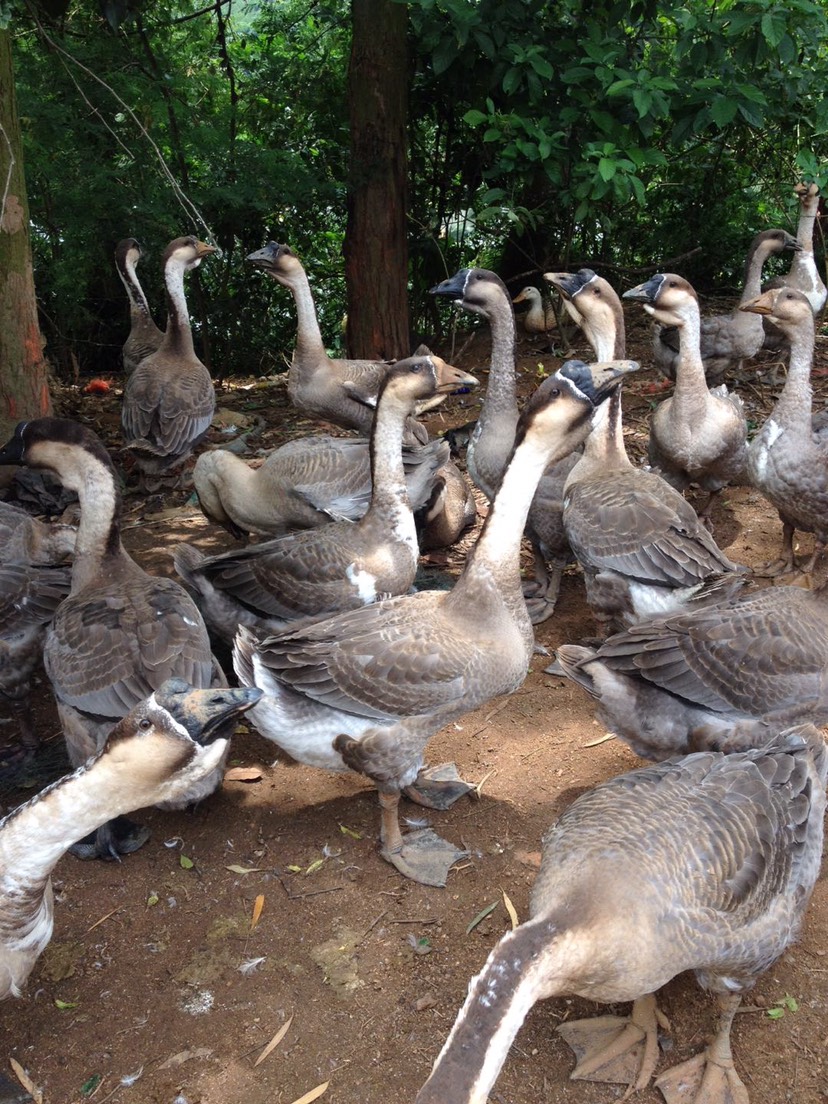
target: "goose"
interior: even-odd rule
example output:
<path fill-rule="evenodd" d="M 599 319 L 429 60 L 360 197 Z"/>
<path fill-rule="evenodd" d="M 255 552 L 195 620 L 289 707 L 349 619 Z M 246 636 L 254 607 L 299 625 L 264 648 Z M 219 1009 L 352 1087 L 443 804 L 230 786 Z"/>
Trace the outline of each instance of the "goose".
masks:
<path fill-rule="evenodd" d="M 220 768 L 228 752 L 229 739 L 216 736 L 261 697 L 256 689 L 195 690 L 182 679 L 170 679 L 130 711 L 110 732 L 100 750 L 88 761 L 0 820 L 0 999 L 19 996 L 36 960 L 51 939 L 53 928 L 53 898 L 50 874 L 70 844 L 95 831 L 100 825 L 147 805 L 176 801 Z"/>
<path fill-rule="evenodd" d="M 179 545 L 174 556 L 175 567 L 200 606 L 208 624 L 221 637 L 231 642 L 240 623 L 272 631 L 303 617 L 355 608 L 383 598 L 407 592 L 414 582 L 419 550 L 413 514 L 406 492 L 402 455 L 404 425 L 416 402 L 440 390 L 452 390 L 478 382 L 434 355 L 411 357 L 397 362 L 381 384 L 371 444 L 372 488 L 370 508 L 357 523 L 346 520 L 292 534 L 221 555 L 206 557 L 190 546 Z"/>
<path fill-rule="evenodd" d="M 569 543 L 584 573 L 588 603 L 601 629 L 611 631 L 647 617 L 679 611 L 689 605 L 718 601 L 743 584 L 745 569 L 729 560 L 716 544 L 690 504 L 656 472 L 636 468 L 628 458 L 623 439 L 620 387 L 593 415 L 593 428 L 585 443 L 584 452 L 566 478 L 563 493 L 563 522 Z"/>
<path fill-rule="evenodd" d="M 801 249 L 794 253 L 789 273 L 769 280 L 763 290 L 770 290 L 781 287 L 791 287 L 802 292 L 808 300 L 815 316 L 819 314 L 828 299 L 828 289 L 822 280 L 815 261 L 813 242 L 815 226 L 819 211 L 819 189 L 817 185 L 800 182 L 794 187 L 794 193 L 799 199 L 799 214 L 796 238 Z"/>
<path fill-rule="evenodd" d="M 596 361 L 607 361 L 626 358 L 625 326 L 622 303 L 617 294 L 608 281 L 587 267 L 575 273 L 544 273 L 544 279 L 550 282 L 560 294 L 565 308 L 572 319 L 583 331 L 593 350 Z"/>
<path fill-rule="evenodd" d="M 403 874 L 427 885 L 444 885 L 449 867 L 463 854 L 431 832 L 402 836 L 397 813 L 402 789 L 424 804 L 445 807 L 462 792 L 453 783 L 430 783 L 420 775 L 426 743 L 440 728 L 500 694 L 512 692 L 523 682 L 533 650 L 533 635 L 521 589 L 519 554 L 521 534 L 535 485 L 547 464 L 576 445 L 587 431 L 593 404 L 602 402 L 616 382 L 611 380 L 587 395 L 592 380 L 588 372 L 580 387 L 559 374 L 545 380 L 527 405 L 519 428 L 514 454 L 479 537 L 452 591 L 421 591 L 325 618 L 262 639 L 243 627 L 235 641 L 234 666 L 241 685 L 257 685 L 265 694 L 250 716 L 260 733 L 302 763 L 334 770 L 350 768 L 373 779 L 380 793 L 382 855 Z"/>
<path fill-rule="evenodd" d="M 379 387 L 389 368 L 388 362 L 376 360 L 350 360 L 330 358 L 324 346 L 307 275 L 299 259 L 288 246 L 271 241 L 266 247 L 247 256 L 247 262 L 267 272 L 271 277 L 291 291 L 296 305 L 298 320 L 297 341 L 288 377 L 288 394 L 295 407 L 304 412 L 369 437 Z M 425 443 L 429 438 L 426 427 L 412 416 L 406 421 L 405 444 Z M 430 409 L 444 400 L 441 394 L 427 404 Z M 425 351 L 421 346 L 416 353 Z"/>
<path fill-rule="evenodd" d="M 70 594 L 60 605 L 45 640 L 44 665 L 54 693 L 71 763 L 78 767 L 100 748 L 110 730 L 128 711 L 171 677 L 180 677 L 199 689 L 227 683 L 211 654 L 207 631 L 197 607 L 177 582 L 148 575 L 127 553 L 120 540 L 120 501 L 113 462 L 95 433 L 78 423 L 62 419 L 45 418 L 19 423 L 11 440 L 0 451 L 0 464 L 22 464 L 51 471 L 66 487 L 78 493 L 81 513 L 72 568 Z M 99 829 L 95 840 L 74 847 L 79 857 L 112 857 L 137 849 L 147 838 L 146 830 L 131 824 Z M 214 772 L 186 797 L 188 802 L 200 800 L 218 786 L 220 774 Z"/>
<path fill-rule="evenodd" d="M 673 759 L 610 779 L 578 798 L 544 836 L 542 862 L 531 896 L 530 919 L 502 937 L 470 985 L 468 996 L 415 1104 L 485 1104 L 522 1022 L 537 1000 L 571 994 L 601 1002 L 634 1001 L 629 1017 L 608 1016 L 564 1023 L 557 1029 L 579 1058 L 571 1078 L 629 1083 L 624 1099 L 647 1086 L 658 1062 L 658 1029 L 670 1027 L 656 1003 L 655 992 L 679 973 L 692 969 L 700 986 L 717 997 L 719 1012 L 715 1038 L 701 1053 L 659 1075 L 655 1083 L 670 1104 L 748 1104 L 748 1093 L 733 1064 L 730 1029 L 742 997 L 795 939 L 818 874 L 822 850 L 828 756 L 820 733 L 810 725 L 778 734 L 766 747 L 728 755 L 710 752 Z"/>
<path fill-rule="evenodd" d="M 209 372 L 195 354 L 184 288 L 184 274 L 198 266 L 203 258 L 217 251 L 214 247 L 189 236 L 174 239 L 164 252 L 164 274 L 168 312 L 167 328 L 163 340 L 157 350 L 143 360 L 128 378 L 124 390 L 121 419 L 125 448 L 133 453 L 144 484 L 147 489 L 182 463 L 209 430 L 215 407 L 215 394 Z"/>
<path fill-rule="evenodd" d="M 529 302 L 529 308 L 522 316 L 522 324 L 529 337 L 541 336 L 548 340 L 551 333 L 556 327 L 557 323 L 553 307 L 550 303 L 544 301 L 541 291 L 533 286 L 527 286 L 521 290 L 512 302 L 515 304 Z"/>
<path fill-rule="evenodd" d="M 122 351 L 123 366 L 125 375 L 131 374 L 142 360 L 156 352 L 162 342 L 164 334 L 154 322 L 145 296 L 137 276 L 136 267 L 142 256 L 142 249 L 135 238 L 125 238 L 118 242 L 115 251 L 116 269 L 126 291 L 130 308 L 130 331 Z"/>
<path fill-rule="evenodd" d="M 801 247 L 795 238 L 782 229 L 772 229 L 761 232 L 754 237 L 746 258 L 744 287 L 737 308 L 729 314 L 707 316 L 701 319 L 700 337 L 701 353 L 707 379 L 711 385 L 721 383 L 724 374 L 730 370 L 740 371 L 743 361 L 756 355 L 762 345 L 764 334 L 761 320 L 747 320 L 740 307 L 760 294 L 762 269 L 768 257 L 786 251 L 800 251 Z M 657 324 L 654 329 L 654 355 L 656 368 L 669 379 L 675 380 L 677 362 L 680 355 L 680 344 L 676 327 Z"/>
<path fill-rule="evenodd" d="M 457 542 L 465 531 L 475 525 L 477 517 L 477 504 L 468 481 L 455 463 L 449 462 L 442 465 L 436 475 L 430 498 L 415 514 L 415 522 L 417 526 L 419 548 L 423 552 L 450 547 Z"/>
<path fill-rule="evenodd" d="M 757 569 L 757 573 L 772 576 L 794 572 L 795 566 L 793 544 L 796 529 L 814 533 L 814 551 L 804 570 L 807 575 L 814 571 L 828 538 L 828 440 L 812 426 L 812 390 L 810 376 L 814 350 L 815 328 L 810 303 L 803 293 L 791 287 L 772 289 L 742 306 L 742 310 L 768 319 L 781 330 L 791 347 L 787 378 L 771 414 L 749 445 L 748 472 L 750 480 L 770 501 L 777 510 L 783 525 L 782 546 L 778 560 Z"/>
<path fill-rule="evenodd" d="M 708 390 L 700 348 L 700 312 L 696 292 L 684 278 L 672 273 L 660 273 L 624 293 L 624 298 L 641 301 L 646 312 L 660 325 L 675 326 L 679 333 L 680 353 L 675 363 L 675 388 L 673 394 L 657 407 L 650 419 L 649 461 L 673 487 L 681 491 L 692 483 L 709 492 L 708 500 L 700 512 L 702 518 L 708 517 L 716 497 L 731 481 L 744 481 L 747 458 L 747 423 L 741 399 L 724 386 Z"/>
<path fill-rule="evenodd" d="M 828 599 L 820 592 L 782 585 L 736 595 L 716 605 L 643 621 L 610 638 L 597 649 L 567 644 L 558 648 L 553 674 L 561 671 L 597 700 L 600 720 L 642 757 L 655 760 L 699 750 L 740 750 L 764 744 L 778 728 L 805 722 L 821 725 L 828 723 Z"/>
<path fill-rule="evenodd" d="M 515 363 L 515 325 L 513 308 L 505 284 L 493 271 L 467 267 L 431 289 L 431 294 L 452 299 L 464 309 L 485 316 L 491 327 L 491 358 L 489 378 L 482 406 L 467 449 L 467 469 L 474 484 L 492 501 L 513 448 L 518 415 Z M 563 484 L 577 457 L 568 456 L 548 468 L 540 480 L 528 515 L 526 532 L 533 549 L 535 579 L 523 585 L 532 622 L 536 624 L 548 619 L 554 611 L 563 570 L 571 558 L 561 518 Z"/>

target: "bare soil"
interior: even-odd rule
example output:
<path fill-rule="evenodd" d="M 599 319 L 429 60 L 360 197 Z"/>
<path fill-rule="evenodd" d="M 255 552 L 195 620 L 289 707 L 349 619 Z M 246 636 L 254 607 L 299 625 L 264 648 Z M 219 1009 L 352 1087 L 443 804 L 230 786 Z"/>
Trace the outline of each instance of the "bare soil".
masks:
<path fill-rule="evenodd" d="M 570 802 L 593 785 L 641 764 L 630 751 L 595 723 L 591 701 L 574 685 L 543 673 L 548 660 L 538 655 L 522 688 L 439 733 L 429 745 L 430 762 L 455 760 L 466 778 L 480 783 L 480 795 L 427 817 L 439 833 L 470 851 L 441 890 L 406 882 L 377 852 L 377 799 L 368 781 L 290 764 L 253 731 L 241 732 L 234 742 L 232 766 L 247 768 L 193 813 L 141 812 L 153 831 L 149 844 L 120 864 L 61 859 L 54 876 L 57 899 L 54 939 L 32 973 L 25 997 L 0 1006 L 0 1069 L 13 1057 L 27 1070 L 48 1104 L 113 1101 L 128 1104 L 290 1104 L 327 1082 L 323 1100 L 341 1104 L 412 1103 L 447 1035 L 470 981 L 510 922 L 505 897 L 525 919 L 543 831 Z M 735 1061 L 755 1104 L 828 1100 L 828 954 L 828 884 L 818 882 L 800 941 L 763 977 L 735 1023 Z M 499 1104 L 600 1104 L 621 1099 L 622 1087 L 568 1081 L 574 1057 L 554 1031 L 561 1020 L 605 1011 L 581 1000 L 556 999 L 537 1005 L 526 1020 L 490 1100 Z M 127 495 L 125 543 L 149 570 L 172 573 L 169 548 L 180 539 L 216 551 L 235 543 L 184 502 L 186 492 L 149 502 Z M 777 517 L 756 491 L 737 487 L 714 511 L 714 533 L 733 558 L 752 565 L 772 557 L 781 533 Z M 714 1002 L 685 974 L 667 985 L 659 997 L 673 1028 L 664 1040 L 661 1070 L 699 1051 L 714 1024 Z M 218 403 L 262 421 L 251 448 L 269 448 L 288 437 L 319 430 L 290 411 L 282 379 L 224 391 Z M 575 568 L 566 574 L 556 614 L 536 632 L 546 649 L 594 631 Z M 118 444 L 118 397 L 69 390 L 60 394 L 61 413 L 93 425 L 114 449 Z M 647 415 L 661 394 L 649 370 L 628 381 L 625 402 L 630 450 L 643 454 Z M 59 764 L 61 740 L 45 680 L 36 697 L 44 760 Z M 453 397 L 446 412 L 429 416 L 432 434 L 475 417 L 480 396 Z M 538 380 L 538 364 L 554 367 L 559 359 L 522 345 L 521 392 L 529 393 Z M 764 419 L 775 392 L 758 377 L 741 389 L 755 422 Z M 454 361 L 473 372 L 488 364 L 487 340 L 480 335 Z M 432 570 L 459 571 L 467 541 L 458 551 L 432 557 Z M 766 1013 L 788 996 L 799 1006 L 774 1019 Z M 647 364 L 647 338 L 642 329 L 632 347 Z M 819 339 L 820 372 L 828 368 L 828 341 Z M 25 799 L 31 791 L 17 790 L 4 797 L 8 806 Z M 636 1097 L 643 1104 L 662 1100 L 651 1087 Z M 282 1039 L 265 1058 L 262 1050 L 289 1023 Z M 815 375 L 820 406 L 826 379 Z"/>

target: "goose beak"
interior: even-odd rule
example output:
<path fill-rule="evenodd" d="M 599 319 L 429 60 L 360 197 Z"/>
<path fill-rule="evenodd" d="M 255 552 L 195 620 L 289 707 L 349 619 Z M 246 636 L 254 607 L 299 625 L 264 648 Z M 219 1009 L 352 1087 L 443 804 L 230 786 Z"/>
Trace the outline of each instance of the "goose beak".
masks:
<path fill-rule="evenodd" d="M 593 384 L 593 391 L 590 397 L 594 406 L 599 406 L 615 392 L 628 374 L 639 370 L 640 364 L 632 360 L 617 360 L 619 361 L 598 362 L 589 366 Z"/>
<path fill-rule="evenodd" d="M 155 693 L 155 699 L 159 706 L 167 710 L 175 720 L 186 728 L 192 739 L 199 743 L 205 744 L 225 733 L 220 732 L 228 722 L 233 722 L 256 703 L 262 696 L 262 691 L 255 687 L 245 688 L 221 688 L 206 690 L 195 689 L 182 679 L 169 679 Z"/>
<path fill-rule="evenodd" d="M 25 445 L 23 434 L 26 423 L 22 422 L 17 425 L 13 437 L 4 445 L 0 449 L 0 465 L 18 465 L 24 463 Z"/>
<path fill-rule="evenodd" d="M 775 297 L 772 291 L 769 291 L 752 300 L 739 305 L 739 311 L 761 315 L 768 315 L 772 314 Z"/>
<path fill-rule="evenodd" d="M 512 301 L 513 304 L 517 304 L 525 301 L 527 298 L 524 288 Z"/>
<path fill-rule="evenodd" d="M 461 269 L 455 275 L 448 279 L 443 281 L 430 289 L 429 293 L 435 295 L 452 299 L 456 301 L 462 300 L 464 294 L 466 281 L 469 269 Z"/>
<path fill-rule="evenodd" d="M 282 247 L 278 243 L 270 241 L 265 247 L 246 256 L 246 262 L 263 269 L 268 270 L 272 269 L 275 265 L 281 253 Z"/>
<path fill-rule="evenodd" d="M 438 372 L 438 384 L 435 390 L 439 393 L 450 393 L 465 388 L 473 388 L 479 385 L 479 380 L 474 376 L 449 364 L 440 358 L 433 356 Z"/>
<path fill-rule="evenodd" d="M 621 298 L 648 303 L 652 303 L 657 297 L 665 278 L 664 274 L 656 274 L 648 280 L 624 292 Z"/>
<path fill-rule="evenodd" d="M 199 259 L 201 259 L 212 254 L 220 252 L 219 248 L 199 240 L 196 244 L 197 255 Z"/>
<path fill-rule="evenodd" d="M 571 300 L 578 294 L 595 275 L 591 270 L 582 270 L 576 273 L 562 272 L 554 272 L 544 273 L 544 279 L 553 285 L 563 298 Z"/>

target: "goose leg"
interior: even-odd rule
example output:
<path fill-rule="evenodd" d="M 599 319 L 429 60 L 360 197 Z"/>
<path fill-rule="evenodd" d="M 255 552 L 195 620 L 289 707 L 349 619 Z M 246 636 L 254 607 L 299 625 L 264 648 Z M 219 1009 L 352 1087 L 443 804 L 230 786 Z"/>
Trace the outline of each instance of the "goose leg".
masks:
<path fill-rule="evenodd" d="M 546 620 L 553 614 L 560 589 L 562 574 L 562 567 L 555 565 L 548 567 L 540 551 L 533 546 L 535 579 L 524 581 L 523 591 L 528 613 L 533 624 L 539 624 Z"/>
<path fill-rule="evenodd" d="M 759 577 L 776 577 L 794 572 L 795 566 L 793 543 L 795 530 L 794 526 L 783 520 L 783 533 L 780 554 L 778 558 L 754 569 L 753 574 Z"/>
<path fill-rule="evenodd" d="M 561 1024 L 557 1030 L 574 1052 L 578 1060 L 570 1079 L 629 1084 L 629 1089 L 622 1099 L 642 1089 L 649 1083 L 658 1060 L 658 1028 L 669 1029 L 669 1022 L 658 1008 L 654 994 L 649 994 L 635 1000 L 629 1017 L 604 1016 Z"/>
<path fill-rule="evenodd" d="M 423 829 L 402 835 L 399 823 L 399 792 L 379 790 L 379 797 L 381 812 L 381 840 L 383 857 L 405 876 L 422 884 L 434 886 L 445 886 L 448 873 L 453 864 L 468 854 L 441 838 L 432 829 Z"/>
<path fill-rule="evenodd" d="M 718 996 L 720 1012 L 716 1036 L 704 1052 L 668 1070 L 656 1079 L 655 1084 L 661 1091 L 667 1104 L 749 1104 L 748 1092 L 735 1069 L 731 1050 L 730 1035 L 733 1019 L 741 1000 L 741 993 L 727 993 Z"/>
<path fill-rule="evenodd" d="M 83 860 L 97 859 L 120 861 L 120 856 L 136 852 L 151 836 L 148 828 L 130 820 L 124 816 L 118 816 L 70 847 L 70 853 Z"/>

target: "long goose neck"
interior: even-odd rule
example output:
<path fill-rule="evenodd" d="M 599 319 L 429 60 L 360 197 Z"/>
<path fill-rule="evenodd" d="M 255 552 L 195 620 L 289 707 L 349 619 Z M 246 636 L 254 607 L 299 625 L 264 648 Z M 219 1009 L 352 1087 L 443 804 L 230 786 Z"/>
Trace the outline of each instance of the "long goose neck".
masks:
<path fill-rule="evenodd" d="M 105 561 L 116 561 L 129 558 L 120 541 L 120 496 L 116 487 L 114 473 L 96 458 L 91 458 L 84 466 L 79 478 L 70 484 L 78 493 L 80 504 L 80 522 L 78 527 L 72 571 L 72 593 L 76 593 L 88 584 L 100 570 Z"/>
<path fill-rule="evenodd" d="M 625 325 L 621 305 L 613 303 L 610 311 L 604 311 L 593 319 L 584 318 L 583 326 L 584 332 L 593 349 L 597 363 L 626 358 Z"/>
<path fill-rule="evenodd" d="M 787 426 L 800 425 L 810 427 L 812 404 L 811 371 L 815 341 L 813 325 L 800 325 L 790 334 L 791 348 L 787 378 L 774 408 L 772 418 L 777 424 Z"/>
<path fill-rule="evenodd" d="M 413 516 L 407 492 L 402 454 L 402 445 L 406 419 L 413 411 L 411 404 L 400 401 L 386 389 L 380 396 L 376 411 L 370 445 L 370 455 L 372 486 L 371 503 L 365 517 L 373 519 L 378 513 L 389 519 L 393 518 L 393 523 L 405 525 L 409 539 L 417 541 Z"/>
<path fill-rule="evenodd" d="M 296 355 L 299 358 L 327 356 L 309 283 L 303 269 L 300 276 L 299 272 L 292 276 L 289 285 L 294 297 L 297 313 L 298 328 L 297 332 Z"/>
<path fill-rule="evenodd" d="M 802 249 L 795 253 L 789 270 L 790 274 L 797 274 L 801 269 L 803 273 L 811 275 L 815 266 L 813 244 L 813 239 L 819 201 L 819 196 L 809 196 L 802 202 L 797 229 L 797 240 Z M 821 280 L 816 272 L 817 280 Z"/>
<path fill-rule="evenodd" d="M 130 305 L 130 314 L 133 321 L 140 324 L 147 323 L 154 325 L 146 298 L 138 280 L 134 260 L 128 255 L 124 260 L 123 269 L 119 264 L 118 272 L 126 291 Z"/>
<path fill-rule="evenodd" d="M 593 417 L 593 427 L 584 445 L 584 451 L 567 480 L 567 485 L 609 470 L 633 468 L 624 445 L 622 413 L 619 388 L 608 402 L 601 405 Z"/>
<path fill-rule="evenodd" d="M 549 920 L 534 920 L 522 925 L 502 938 L 490 955 L 482 971 L 471 982 L 467 998 L 427 1081 L 416 1098 L 415 1104 L 485 1104 L 506 1059 L 511 1045 L 526 1016 L 537 1000 L 565 992 L 557 930 Z"/>
<path fill-rule="evenodd" d="M 190 319 L 185 294 L 184 283 L 185 265 L 181 260 L 173 256 L 166 262 L 164 274 L 168 315 L 167 326 L 162 346 L 165 351 L 185 356 L 195 356 Z"/>
<path fill-rule="evenodd" d="M 515 368 L 516 331 L 513 311 L 511 305 L 504 296 L 489 314 L 491 334 L 491 356 L 489 377 L 479 421 L 484 424 L 492 415 L 503 414 L 513 415 L 516 422 L 518 414 Z"/>
<path fill-rule="evenodd" d="M 676 367 L 676 379 L 673 400 L 673 406 L 677 403 L 686 410 L 694 400 L 701 410 L 706 404 L 709 395 L 701 353 L 700 340 L 700 315 L 698 304 L 693 300 L 686 303 L 681 311 L 682 325 L 679 329 L 680 349 Z"/>
<path fill-rule="evenodd" d="M 740 303 L 745 303 L 759 296 L 761 292 L 761 279 L 763 266 L 769 254 L 768 247 L 763 241 L 751 249 L 746 259 L 745 268 L 745 281 Z"/>

